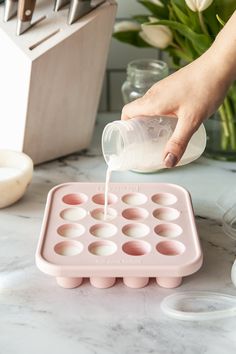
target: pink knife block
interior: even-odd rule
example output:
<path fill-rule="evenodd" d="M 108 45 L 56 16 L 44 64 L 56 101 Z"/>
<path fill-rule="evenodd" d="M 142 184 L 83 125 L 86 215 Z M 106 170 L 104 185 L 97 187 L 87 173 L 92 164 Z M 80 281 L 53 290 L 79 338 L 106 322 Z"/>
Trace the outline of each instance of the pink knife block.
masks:
<path fill-rule="evenodd" d="M 104 202 L 104 183 L 69 183 L 57 186 L 50 191 L 48 196 L 41 233 L 36 254 L 36 263 L 40 270 L 56 278 L 59 285 L 66 288 L 73 288 L 79 286 L 84 278 L 89 278 L 92 285 L 99 288 L 106 288 L 112 286 L 118 278 L 122 277 L 126 286 L 133 288 L 145 287 L 153 276 L 161 287 L 172 288 L 180 285 L 183 277 L 195 272 L 202 266 L 202 254 L 194 218 L 190 197 L 187 191 L 179 186 L 171 184 L 123 184 L 111 183 L 109 188 L 108 209 L 109 220 L 104 221 L 102 217 Z"/>
<path fill-rule="evenodd" d="M 36 164 L 78 151 L 89 146 L 93 131 L 105 68 L 108 51 L 116 10 L 114 1 L 108 1 L 72 25 L 67 25 L 68 6 L 58 12 L 53 11 L 53 1 L 37 0 L 34 14 L 33 22 L 46 14 L 46 19 L 36 25 L 20 36 L 16 36 L 16 17 L 6 23 L 0 20 L 0 148 L 22 151 L 29 155 Z M 4 5 L 0 4 L 0 18 L 3 19 Z"/>

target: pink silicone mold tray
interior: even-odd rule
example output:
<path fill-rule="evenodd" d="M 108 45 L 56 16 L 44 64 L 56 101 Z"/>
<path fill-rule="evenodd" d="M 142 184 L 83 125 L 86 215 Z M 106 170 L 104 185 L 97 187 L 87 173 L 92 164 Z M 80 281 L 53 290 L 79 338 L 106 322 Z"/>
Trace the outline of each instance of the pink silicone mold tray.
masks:
<path fill-rule="evenodd" d="M 92 285 L 99 288 L 106 288 L 113 285 L 117 277 L 122 277 L 125 284 L 130 287 L 135 288 L 147 286 L 150 277 L 155 277 L 157 282 L 160 286 L 172 288 L 181 284 L 182 277 L 194 273 L 202 266 L 202 254 L 195 225 L 190 196 L 186 190 L 179 186 L 170 184 L 124 184 L 110 183 L 108 202 L 108 221 L 103 221 L 104 189 L 104 183 L 69 183 L 57 186 L 49 192 L 41 233 L 36 255 L 37 266 L 44 272 L 56 277 L 58 284 L 67 288 L 73 288 L 79 286 L 84 278 L 89 278 Z"/>

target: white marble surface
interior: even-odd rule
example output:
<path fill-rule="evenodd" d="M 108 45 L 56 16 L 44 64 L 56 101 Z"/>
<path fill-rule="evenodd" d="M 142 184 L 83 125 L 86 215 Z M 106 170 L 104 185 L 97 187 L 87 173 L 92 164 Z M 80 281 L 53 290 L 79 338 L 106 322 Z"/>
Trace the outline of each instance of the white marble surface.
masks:
<path fill-rule="evenodd" d="M 61 289 L 52 278 L 40 272 L 35 265 L 34 256 L 41 225 L 47 193 L 54 185 L 70 181 L 104 181 L 106 167 L 100 152 L 100 136 L 103 125 L 108 116 L 100 117 L 93 143 L 88 152 L 67 157 L 36 167 L 32 183 L 24 197 L 16 204 L 0 211 L 0 354 L 47 354 L 51 353 L 62 354 L 113 354 L 139 354 L 153 353 L 198 354 L 202 353 L 229 354 L 236 352 L 236 318 L 202 322 L 183 322 L 166 317 L 160 310 L 160 302 L 165 296 L 174 292 L 186 290 L 212 290 L 236 295 L 236 288 L 231 284 L 230 271 L 236 252 L 235 242 L 223 234 L 221 227 L 220 213 L 215 202 L 222 192 L 235 185 L 236 177 L 236 164 L 224 164 L 202 159 L 185 167 L 148 175 L 135 174 L 130 172 L 114 173 L 112 181 L 148 181 L 177 183 L 188 189 L 192 196 L 198 228 L 204 254 L 204 264 L 200 271 L 186 278 L 180 288 L 169 290 L 158 287 L 153 280 L 148 287 L 136 290 L 126 288 L 120 280 L 114 287 L 104 290 L 94 289 L 86 280 L 82 287 L 71 290 Z"/>

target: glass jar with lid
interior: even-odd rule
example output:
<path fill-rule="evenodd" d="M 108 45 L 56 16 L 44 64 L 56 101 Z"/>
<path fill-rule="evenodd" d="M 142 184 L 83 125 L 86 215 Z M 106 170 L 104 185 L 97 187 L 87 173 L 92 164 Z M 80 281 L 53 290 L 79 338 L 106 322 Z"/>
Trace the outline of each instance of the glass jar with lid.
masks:
<path fill-rule="evenodd" d="M 169 75 L 169 70 L 167 65 L 164 61 L 152 59 L 139 59 L 130 62 L 127 67 L 127 79 L 123 84 L 121 89 L 124 103 L 126 104 L 134 100 L 143 96 L 152 85 Z"/>

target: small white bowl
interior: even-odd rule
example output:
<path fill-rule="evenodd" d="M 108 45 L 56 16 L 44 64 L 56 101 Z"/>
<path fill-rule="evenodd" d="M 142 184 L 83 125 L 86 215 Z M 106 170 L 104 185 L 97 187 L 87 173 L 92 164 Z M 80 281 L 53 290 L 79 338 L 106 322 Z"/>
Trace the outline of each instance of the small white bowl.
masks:
<path fill-rule="evenodd" d="M 0 209 L 10 205 L 14 203 L 22 197 L 24 193 L 32 178 L 33 170 L 33 163 L 30 157 L 23 153 L 9 150 L 0 150 Z"/>

